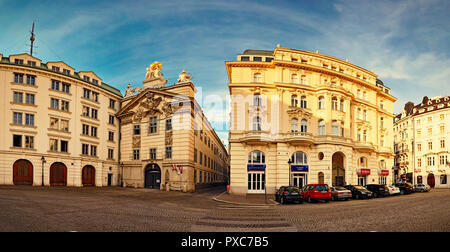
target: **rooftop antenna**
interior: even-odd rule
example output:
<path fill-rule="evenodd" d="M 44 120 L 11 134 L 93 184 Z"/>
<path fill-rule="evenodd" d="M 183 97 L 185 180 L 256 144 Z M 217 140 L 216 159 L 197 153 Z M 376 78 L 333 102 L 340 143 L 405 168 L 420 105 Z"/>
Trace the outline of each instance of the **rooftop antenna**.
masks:
<path fill-rule="evenodd" d="M 35 23 L 33 22 L 31 34 L 30 41 L 31 41 L 30 50 L 30 54 L 32 57 L 33 53 L 33 46 L 35 39 L 34 33 L 34 29 Z"/>

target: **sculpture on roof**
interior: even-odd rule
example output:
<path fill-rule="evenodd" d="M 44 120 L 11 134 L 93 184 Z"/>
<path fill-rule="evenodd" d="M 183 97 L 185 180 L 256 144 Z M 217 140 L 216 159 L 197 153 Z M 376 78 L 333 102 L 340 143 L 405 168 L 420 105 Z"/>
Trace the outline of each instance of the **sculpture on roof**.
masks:
<path fill-rule="evenodd" d="M 188 82 L 192 81 L 192 77 L 191 74 L 186 74 L 186 70 L 183 69 L 182 73 L 180 74 L 178 79 L 178 83 L 187 82 Z"/>
<path fill-rule="evenodd" d="M 136 92 L 136 88 L 131 89 L 131 84 L 128 84 L 127 89 L 125 91 L 125 98 L 130 96 L 134 96 L 134 95 Z"/>
<path fill-rule="evenodd" d="M 162 72 L 161 74 L 162 64 L 159 62 L 154 62 L 154 63 L 150 65 L 150 68 L 146 68 L 147 72 L 145 79 L 162 79 Z"/>

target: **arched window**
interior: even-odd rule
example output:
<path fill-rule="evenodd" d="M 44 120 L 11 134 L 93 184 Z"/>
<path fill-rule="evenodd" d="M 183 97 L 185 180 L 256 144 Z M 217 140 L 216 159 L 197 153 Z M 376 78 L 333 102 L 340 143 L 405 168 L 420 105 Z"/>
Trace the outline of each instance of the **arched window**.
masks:
<path fill-rule="evenodd" d="M 384 119 L 382 116 L 380 119 L 380 128 L 382 128 L 383 130 L 384 126 Z"/>
<path fill-rule="evenodd" d="M 302 96 L 300 102 L 300 107 L 303 108 L 307 108 L 307 103 L 306 96 Z"/>
<path fill-rule="evenodd" d="M 319 97 L 318 105 L 319 109 L 325 109 L 325 99 L 322 95 L 321 97 Z"/>
<path fill-rule="evenodd" d="M 263 81 L 262 74 L 260 73 L 255 73 L 254 76 L 254 82 L 257 83 L 262 83 Z"/>
<path fill-rule="evenodd" d="M 363 132 L 363 142 L 367 142 L 367 132 L 365 129 Z"/>
<path fill-rule="evenodd" d="M 308 123 L 306 119 L 305 119 L 304 118 L 301 122 L 301 132 L 305 133 L 309 131 L 307 129 Z"/>
<path fill-rule="evenodd" d="M 362 120 L 362 113 L 360 108 L 358 108 L 357 111 L 357 116 L 359 120 Z"/>
<path fill-rule="evenodd" d="M 291 107 L 297 107 L 298 105 L 298 100 L 297 95 L 292 95 L 291 98 Z"/>
<path fill-rule="evenodd" d="M 342 98 L 340 101 L 340 111 L 344 111 L 344 101 Z"/>
<path fill-rule="evenodd" d="M 253 130 L 256 131 L 260 131 L 262 130 L 261 125 L 261 118 L 259 117 L 255 117 L 253 120 Z"/>
<path fill-rule="evenodd" d="M 265 154 L 263 152 L 259 151 L 254 151 L 250 153 L 249 152 L 248 159 L 248 163 L 251 164 L 265 164 Z"/>
<path fill-rule="evenodd" d="M 262 104 L 261 99 L 261 95 L 259 94 L 254 94 L 253 97 L 253 106 L 261 106 Z"/>
<path fill-rule="evenodd" d="M 306 76 L 302 75 L 301 77 L 300 84 L 307 85 L 308 84 Z"/>
<path fill-rule="evenodd" d="M 295 152 L 297 153 L 293 153 L 291 157 L 291 162 L 292 160 L 293 164 L 302 165 L 307 165 L 307 155 L 303 152 Z"/>
<path fill-rule="evenodd" d="M 291 132 L 294 133 L 298 132 L 298 119 L 294 118 L 291 120 Z"/>
<path fill-rule="evenodd" d="M 318 126 L 318 132 L 319 136 L 324 136 L 325 134 L 325 122 L 324 120 L 320 120 Z"/>
<path fill-rule="evenodd" d="M 368 165 L 367 158 L 365 157 L 360 157 L 358 160 L 358 168 L 360 168 L 367 169 Z"/>
<path fill-rule="evenodd" d="M 292 74 L 291 77 L 291 83 L 298 84 L 299 83 L 299 79 L 297 74 Z"/>

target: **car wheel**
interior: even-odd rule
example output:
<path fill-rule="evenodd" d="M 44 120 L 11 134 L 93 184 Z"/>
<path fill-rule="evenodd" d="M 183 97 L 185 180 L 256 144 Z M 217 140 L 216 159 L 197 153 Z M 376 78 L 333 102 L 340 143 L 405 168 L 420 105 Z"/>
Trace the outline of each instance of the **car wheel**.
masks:
<path fill-rule="evenodd" d="M 400 195 L 404 195 L 404 191 L 400 191 Z"/>
<path fill-rule="evenodd" d="M 357 199 L 359 199 L 359 195 L 357 193 L 355 197 Z"/>
<path fill-rule="evenodd" d="M 283 198 L 281 197 L 280 199 L 280 203 L 283 204 L 285 204 L 285 202 Z"/>
<path fill-rule="evenodd" d="M 311 197 L 309 195 L 308 198 L 308 203 L 312 203 Z"/>
<path fill-rule="evenodd" d="M 373 196 L 373 198 L 378 198 L 378 194 L 376 193 L 374 193 Z"/>

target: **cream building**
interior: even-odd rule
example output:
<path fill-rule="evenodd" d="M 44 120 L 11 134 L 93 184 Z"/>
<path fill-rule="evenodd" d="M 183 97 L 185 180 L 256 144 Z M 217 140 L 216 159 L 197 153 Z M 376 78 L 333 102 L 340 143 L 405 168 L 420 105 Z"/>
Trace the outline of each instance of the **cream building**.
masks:
<path fill-rule="evenodd" d="M 116 114 L 121 122 L 120 159 L 123 175 L 123 186 L 152 188 L 167 190 L 193 191 L 197 188 L 218 183 L 226 183 L 228 179 L 228 154 L 223 144 L 206 118 L 195 98 L 196 90 L 189 74 L 184 71 L 180 74 L 177 82 L 170 86 L 166 86 L 167 82 L 162 76 L 160 63 L 154 62 L 148 70 L 142 87 L 131 89 L 131 84 L 125 92 L 125 96 L 121 103 L 123 108 Z"/>
<path fill-rule="evenodd" d="M 390 185 L 393 181 L 393 112 L 393 103 L 397 100 L 390 93 L 389 89 L 378 79 L 375 73 L 343 60 L 318 53 L 278 47 L 272 51 L 248 50 L 237 56 L 237 60 L 226 62 L 229 81 L 228 86 L 231 97 L 230 130 L 229 140 L 230 148 L 230 171 L 231 193 L 236 194 L 261 193 L 273 193 L 281 186 L 292 185 L 301 186 L 311 183 L 326 183 L 330 185 L 382 183 Z"/>
<path fill-rule="evenodd" d="M 11 55 L 7 57 L 0 54 L 0 88 L 3 95 L 0 101 L 0 176 L 0 184 L 13 185 L 25 184 L 39 186 L 103 186 L 120 184 L 118 157 L 119 151 L 119 124 L 114 115 L 118 111 L 122 95 L 118 90 L 104 83 L 94 72 L 86 71 L 76 72 L 74 68 L 61 61 L 44 63 L 39 59 L 27 54 Z"/>
<path fill-rule="evenodd" d="M 420 104 L 415 105 L 411 102 L 406 103 L 404 111 L 395 117 L 394 122 L 394 142 L 396 178 L 415 184 L 427 184 L 434 188 L 450 188 L 447 178 L 450 174 L 450 165 L 449 154 L 450 148 L 448 144 L 450 140 L 450 120 L 448 120 L 450 113 L 450 96 L 444 97 L 435 97 L 431 99 L 425 96 Z"/>

